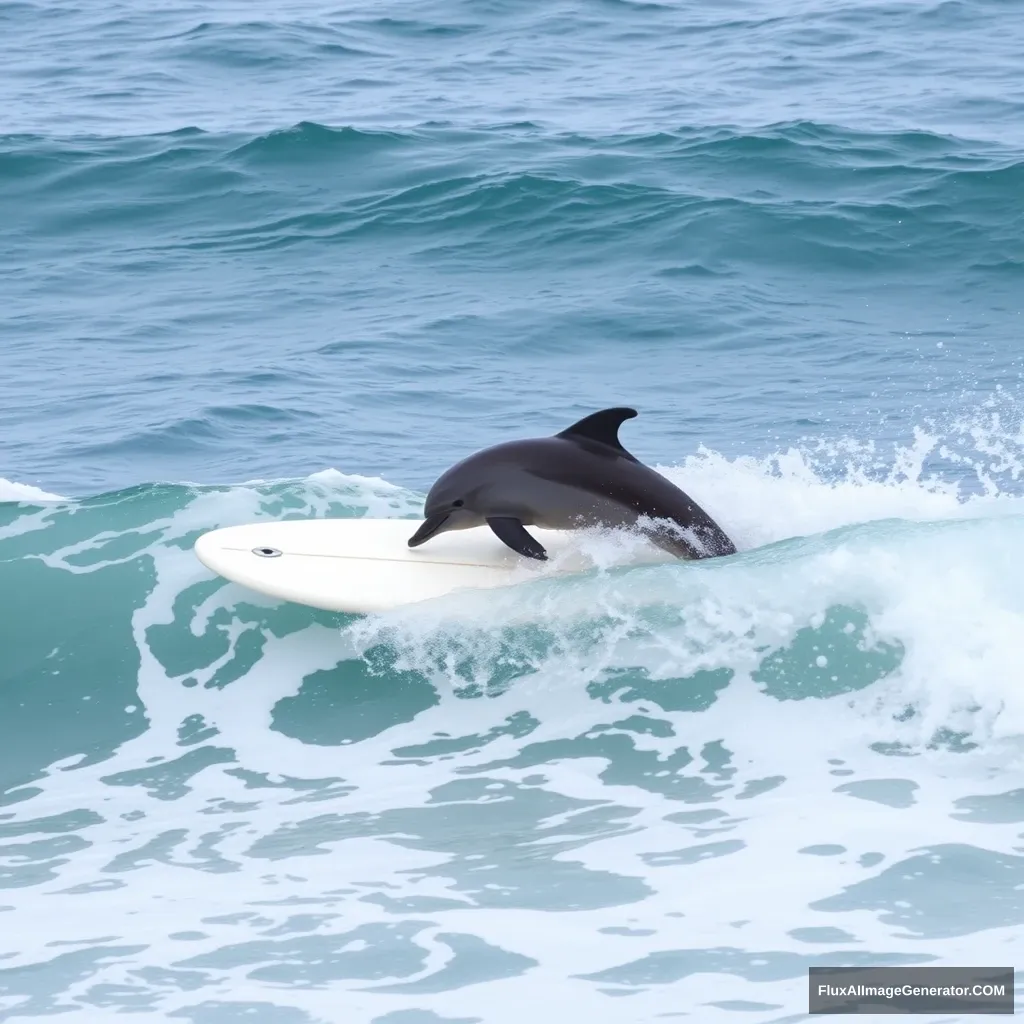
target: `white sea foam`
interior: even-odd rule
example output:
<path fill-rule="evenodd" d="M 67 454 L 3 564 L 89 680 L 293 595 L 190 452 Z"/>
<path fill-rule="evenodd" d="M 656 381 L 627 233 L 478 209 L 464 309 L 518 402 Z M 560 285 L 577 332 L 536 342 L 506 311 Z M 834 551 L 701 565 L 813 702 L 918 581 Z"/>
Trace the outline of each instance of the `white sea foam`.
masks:
<path fill-rule="evenodd" d="M 68 833 L 91 844 L 46 857 L 23 845 L 9 853 L 8 870 L 49 865 L 38 879 L 3 892 L 6 969 L 36 966 L 74 949 L 106 952 L 53 993 L 68 1021 L 92 1021 L 126 991 L 137 994 L 139 1020 L 228 1015 L 228 1002 L 288 1008 L 313 1020 L 378 1021 L 393 1010 L 429 1010 L 443 1019 L 548 1020 L 571 1016 L 618 1024 L 686 1011 L 703 1021 L 766 1021 L 805 1012 L 807 965 L 873 955 L 960 963 L 1013 962 L 1022 942 L 1014 900 L 1019 823 L 1008 794 L 1020 787 L 1024 725 L 1024 587 L 1015 568 L 1024 552 L 1020 499 L 1002 492 L 968 494 L 923 476 L 913 456 L 888 480 L 850 473 L 830 481 L 807 452 L 733 462 L 707 451 L 668 471 L 739 540 L 736 558 L 608 571 L 424 604 L 343 626 L 212 581 L 189 550 L 196 531 L 273 514 L 325 514 L 350 506 L 374 514 L 414 514 L 419 497 L 387 484 L 329 472 L 309 480 L 198 491 L 145 525 L 156 584 L 138 601 L 131 628 L 139 664 L 137 702 L 149 727 L 96 764 L 54 763 L 4 824 L 25 827 L 16 844 L 48 839 L 44 818 L 82 807 L 101 817 Z M 95 578 L 136 558 L 120 527 L 62 540 L 43 555 L 57 587 L 65 571 Z M 994 887 L 972 912 L 951 913 L 945 894 L 974 874 L 988 872 Z M 193 744 L 182 739 L 188 722 L 217 732 Z M 14 1009 L 27 995 L 15 986 L 4 1005 Z M 104 679 L 80 680 L 83 698 Z M 600 564 L 603 537 L 589 540 Z M 736 999 L 770 1008 L 739 1010 Z"/>
<path fill-rule="evenodd" d="M 0 502 L 48 503 L 66 501 L 67 499 L 59 495 L 53 494 L 31 485 L 16 482 L 0 477 Z"/>

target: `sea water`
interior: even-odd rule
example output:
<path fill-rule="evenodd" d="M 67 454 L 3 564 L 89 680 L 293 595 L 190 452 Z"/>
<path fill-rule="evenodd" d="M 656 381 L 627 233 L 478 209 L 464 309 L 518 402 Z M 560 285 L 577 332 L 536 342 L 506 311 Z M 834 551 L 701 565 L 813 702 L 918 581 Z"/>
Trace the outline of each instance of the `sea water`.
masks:
<path fill-rule="evenodd" d="M 1024 944 L 1024 453 L 1020 375 L 1024 286 L 1024 22 L 1014 6 L 992 0 L 698 4 L 677 2 L 149 3 L 0 3 L 0 1020 L 187 1021 L 196 1024 L 422 1024 L 806 1020 L 808 967 L 842 965 L 1015 966 Z M 203 530 L 266 518 L 416 516 L 430 482 L 458 458 L 503 439 L 551 433 L 599 407 L 626 404 L 641 412 L 621 430 L 625 446 L 690 492 L 738 544 L 733 558 L 596 572 L 354 618 L 268 600 L 211 576 L 191 552 Z"/>

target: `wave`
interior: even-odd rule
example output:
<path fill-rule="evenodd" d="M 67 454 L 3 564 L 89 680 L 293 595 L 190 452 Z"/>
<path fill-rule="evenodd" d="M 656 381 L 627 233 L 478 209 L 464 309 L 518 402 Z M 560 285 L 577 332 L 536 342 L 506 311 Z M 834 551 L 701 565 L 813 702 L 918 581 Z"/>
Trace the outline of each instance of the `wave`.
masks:
<path fill-rule="evenodd" d="M 62 496 L 50 493 L 40 488 L 30 485 L 16 482 L 0 477 L 0 503 L 19 503 L 34 504 L 42 502 L 64 502 L 70 500 Z"/>
<path fill-rule="evenodd" d="M 8 611 L 8 629 L 43 607 L 66 609 L 39 633 L 40 650 L 66 650 L 67 637 L 87 627 L 93 608 L 104 607 L 123 636 L 114 647 L 157 662 L 177 685 L 229 686 L 252 669 L 264 637 L 330 626 L 350 653 L 337 685 L 368 671 L 390 687 L 405 678 L 467 698 L 498 694 L 511 686 L 575 687 L 632 703 L 700 710 L 739 686 L 773 701 L 841 701 L 881 753 L 909 752 L 936 745 L 964 750 L 1024 734 L 1024 702 L 1017 677 L 1024 654 L 1024 588 L 1015 567 L 1024 556 L 1024 497 L 996 489 L 972 493 L 921 471 L 928 443 L 902 452 L 881 479 L 872 467 L 825 477 L 813 467 L 820 454 L 792 451 L 761 460 L 703 452 L 663 471 L 693 494 L 738 542 L 738 556 L 704 563 L 616 569 L 489 592 L 485 601 L 469 592 L 361 620 L 267 600 L 209 575 L 190 551 L 201 531 L 267 517 L 419 515 L 422 497 L 385 481 L 327 471 L 308 478 L 224 486 L 148 485 L 51 506 L 43 492 L 9 490 L 0 528 L 0 556 L 7 592 L 22 596 Z M 131 627 L 142 607 L 150 624 L 142 633 Z"/>
<path fill-rule="evenodd" d="M 313 966 L 341 964 L 320 988 L 328 1017 L 342 984 L 377 998 L 405 986 L 419 1009 L 423 994 L 453 989 L 448 952 L 433 962 L 414 938 L 489 958 L 524 949 L 562 973 L 638 999 L 654 986 L 645 1020 L 665 1011 L 664 987 L 701 963 L 711 999 L 735 991 L 737 962 L 754 982 L 789 985 L 774 1002 L 800 1014 L 808 964 L 859 956 L 864 963 L 981 962 L 1017 925 L 1002 909 L 962 922 L 931 896 L 965 880 L 999 878 L 1010 901 L 1017 876 L 1004 869 L 1020 828 L 1019 764 L 1024 744 L 1024 582 L 1024 497 L 988 476 L 990 460 L 979 454 L 974 473 L 990 487 L 973 489 L 924 471 L 926 454 L 950 439 L 923 436 L 886 459 L 855 444 L 830 456 L 814 445 L 754 461 L 706 451 L 661 470 L 681 482 L 737 536 L 739 555 L 709 562 L 608 570 L 480 594 L 460 594 L 368 618 L 338 616 L 260 597 L 206 573 L 191 550 L 201 531 L 260 518 L 418 515 L 423 496 L 383 480 L 327 471 L 308 477 L 207 487 L 155 483 L 69 501 L 0 503 L 0 628 L 14 638 L 0 661 L 0 718 L 6 727 L 0 798 L 8 912 L 27 938 L 0 974 L 7 991 L 46 1013 L 56 998 L 23 981 L 65 963 L 29 926 L 40 890 L 60 909 L 61 940 L 84 944 L 93 989 L 136 971 L 133 989 L 165 1013 L 178 1009 L 160 972 L 188 967 L 212 993 L 232 963 L 238 990 L 279 1001 L 281 984 L 306 991 Z M 189 900 L 166 898 L 142 922 L 128 915 L 112 940 L 96 937 L 94 893 L 115 889 L 135 907 L 187 887 Z M 404 927 L 411 961 L 396 968 L 350 960 Z M 586 941 L 524 945 L 522 926 L 532 912 L 540 935 L 567 917 Z M 751 941 L 732 938 L 753 905 L 766 922 Z M 999 430 L 976 438 L 986 448 L 1020 449 L 1014 434 Z M 782 881 L 765 896 L 764 872 Z M 567 965 L 562 945 L 583 950 Z"/>
<path fill-rule="evenodd" d="M 524 150 L 520 145 L 530 127 L 516 126 L 471 131 L 429 127 L 403 132 L 334 128 L 308 123 L 248 139 L 189 131 L 149 137 L 61 140 L 12 135 L 0 139 L 0 177 L 20 204 L 28 200 L 41 238 L 59 232 L 68 244 L 128 245 L 123 225 L 145 223 L 150 234 L 147 251 L 258 251 L 313 244 L 412 243 L 423 260 L 465 252 L 513 261 L 509 248 L 529 259 L 539 246 L 553 259 L 618 254 L 627 238 L 644 259 L 691 255 L 705 266 L 722 267 L 750 261 L 804 267 L 926 273 L 937 263 L 972 268 L 1012 267 L 1024 260 L 1015 220 L 1004 213 L 1024 182 L 1024 163 L 1014 150 L 924 132 L 870 133 L 804 121 L 747 130 L 724 126 L 649 135 L 550 136 Z"/>

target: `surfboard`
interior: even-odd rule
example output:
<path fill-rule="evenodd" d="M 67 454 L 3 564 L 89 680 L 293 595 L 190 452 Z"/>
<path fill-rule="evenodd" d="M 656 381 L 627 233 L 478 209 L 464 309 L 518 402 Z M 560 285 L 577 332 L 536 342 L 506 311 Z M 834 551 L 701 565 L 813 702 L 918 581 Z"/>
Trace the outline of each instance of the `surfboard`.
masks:
<path fill-rule="evenodd" d="M 486 527 L 441 534 L 414 550 L 406 542 L 420 523 L 416 520 L 359 518 L 270 521 L 223 528 L 201 534 L 193 550 L 201 563 L 221 577 L 269 597 L 331 611 L 361 614 L 382 612 L 467 589 L 485 590 L 594 568 L 596 563 L 579 533 L 531 528 L 532 534 L 548 549 L 548 562 L 525 558 L 507 547 Z M 645 542 L 635 541 L 623 548 L 615 562 L 639 563 L 671 561 L 673 557 Z"/>

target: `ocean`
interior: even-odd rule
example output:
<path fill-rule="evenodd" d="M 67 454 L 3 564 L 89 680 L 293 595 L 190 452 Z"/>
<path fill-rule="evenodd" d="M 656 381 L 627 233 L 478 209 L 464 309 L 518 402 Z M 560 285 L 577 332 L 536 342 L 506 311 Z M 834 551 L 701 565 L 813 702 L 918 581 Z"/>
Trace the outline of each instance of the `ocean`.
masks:
<path fill-rule="evenodd" d="M 1024 948 L 1024 75 L 1024 18 L 1007 0 L 662 0 L 390 0 L 377 3 L 0 1 L 0 1021 L 185 1021 L 194 1024 L 643 1024 L 679 1018 L 709 1024 L 808 1021 L 807 968 L 868 965 L 1016 966 Z M 591 411 L 620 404 L 640 410 L 620 435 L 629 449 L 691 493 L 738 544 L 734 557 L 595 573 L 449 597 L 374 616 L 340 616 L 262 597 L 211 575 L 191 551 L 202 531 L 266 518 L 418 516 L 432 480 L 466 454 L 503 440 L 554 433 Z"/>

